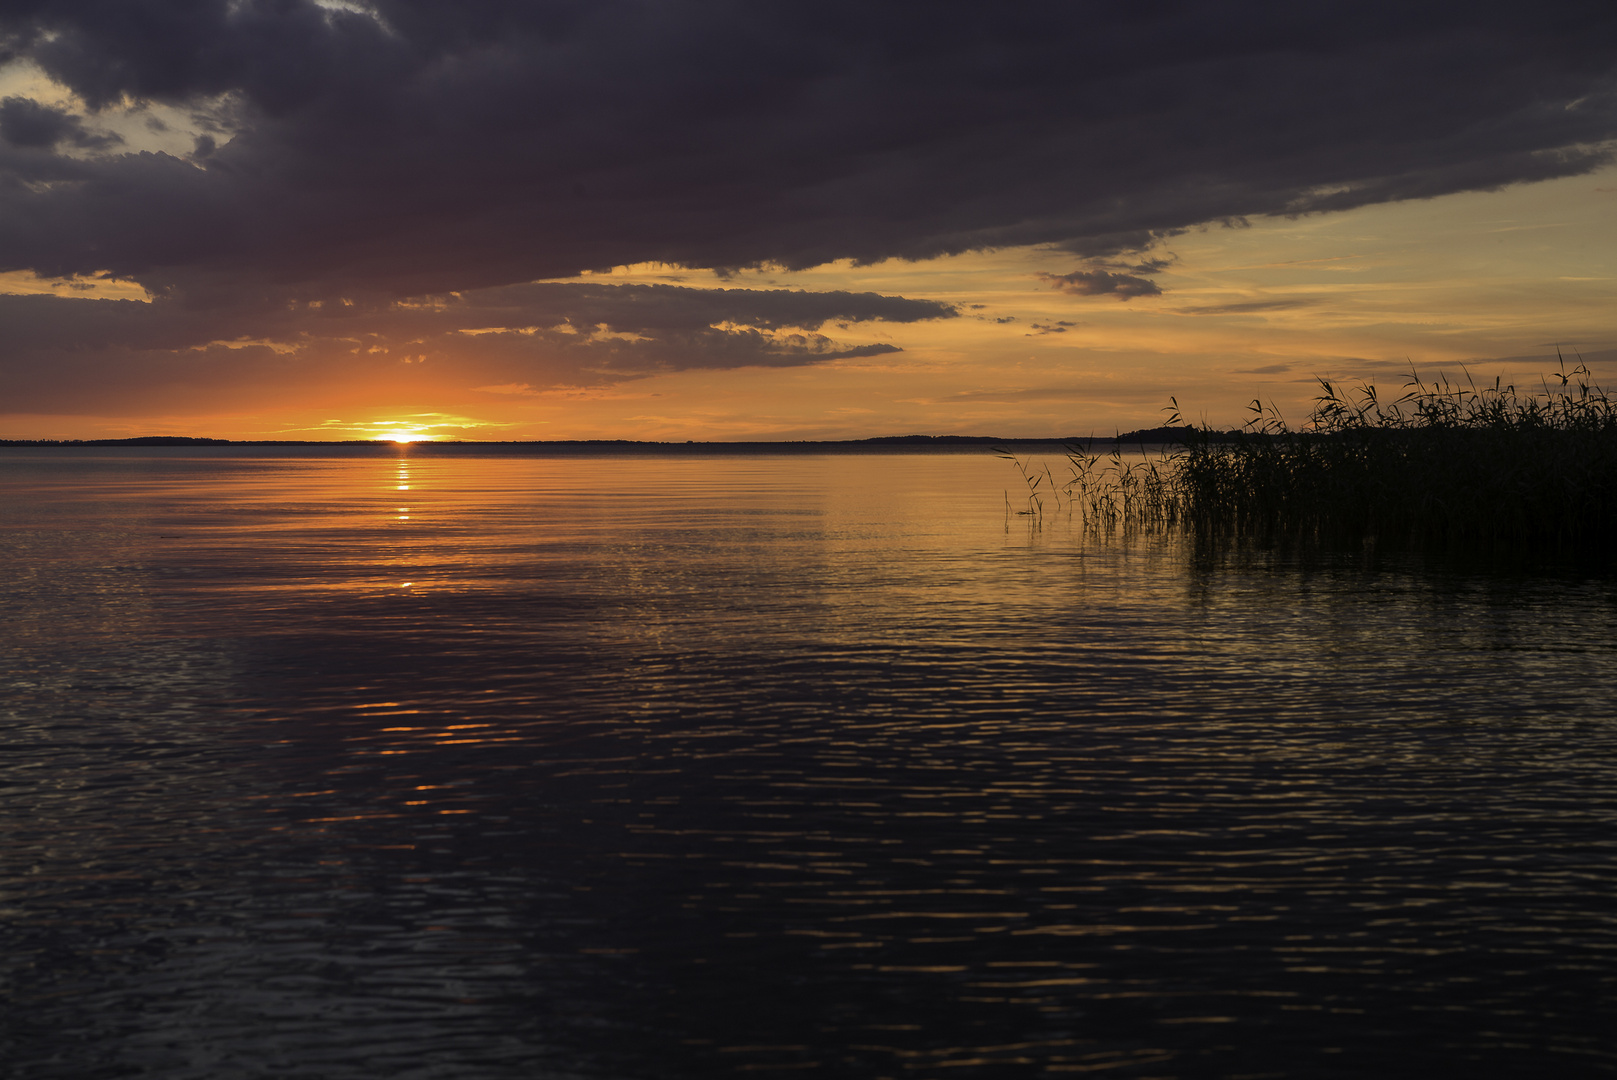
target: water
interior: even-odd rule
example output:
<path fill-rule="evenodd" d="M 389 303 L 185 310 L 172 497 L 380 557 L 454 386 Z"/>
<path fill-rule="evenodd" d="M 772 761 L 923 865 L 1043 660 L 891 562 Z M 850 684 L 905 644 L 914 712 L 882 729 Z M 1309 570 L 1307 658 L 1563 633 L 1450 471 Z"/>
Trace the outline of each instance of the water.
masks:
<path fill-rule="evenodd" d="M 1299 565 L 1259 553 L 1205 558 L 1173 538 L 1106 544 L 1005 513 L 1010 466 L 987 455 L 571 459 L 458 456 L 416 448 L 406 456 L 9 450 L 0 459 L 0 695 L 0 1061 L 24 1078 L 712 1077 L 760 1072 L 856 1077 L 1601 1075 L 1617 1069 L 1607 1027 L 1617 988 L 1617 650 L 1617 590 L 1609 579 L 1481 576 L 1342 559 Z"/>

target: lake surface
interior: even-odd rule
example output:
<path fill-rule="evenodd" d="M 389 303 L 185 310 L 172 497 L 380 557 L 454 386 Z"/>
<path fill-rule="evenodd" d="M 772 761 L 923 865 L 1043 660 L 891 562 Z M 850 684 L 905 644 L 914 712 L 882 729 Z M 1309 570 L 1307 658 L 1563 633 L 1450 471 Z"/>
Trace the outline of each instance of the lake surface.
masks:
<path fill-rule="evenodd" d="M 179 450 L 0 450 L 0 1058 L 17 1078 L 697 1078 L 759 1073 L 859 1077 L 1600 1075 L 1617 1070 L 1610 1025 L 1617 993 L 1617 584 L 1570 573 L 1496 577 L 1361 560 L 1201 553 L 1173 536 L 1101 542 L 1049 515 L 1042 527 L 1005 511 L 1011 466 L 988 455 L 578 458 L 463 456 L 417 448 L 398 456 Z"/>

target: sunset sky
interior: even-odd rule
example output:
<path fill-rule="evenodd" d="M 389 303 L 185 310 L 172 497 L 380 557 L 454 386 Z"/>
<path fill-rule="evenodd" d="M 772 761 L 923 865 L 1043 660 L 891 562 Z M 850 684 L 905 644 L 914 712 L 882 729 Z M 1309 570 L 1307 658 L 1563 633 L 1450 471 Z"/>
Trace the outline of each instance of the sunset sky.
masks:
<path fill-rule="evenodd" d="M 1536 383 L 1558 346 L 1617 383 L 1617 5 L 1590 4 L 741 2 L 678 0 L 426 3 L 421 0 L 42 0 L 5 4 L 0 15 L 0 438 L 61 438 L 165 434 L 250 438 L 370 438 L 404 430 L 438 438 L 822 439 L 907 434 L 1100 435 L 1160 423 L 1171 395 L 1192 419 L 1234 426 L 1253 397 L 1302 416 L 1318 376 L 1398 385 L 1409 370 Z"/>

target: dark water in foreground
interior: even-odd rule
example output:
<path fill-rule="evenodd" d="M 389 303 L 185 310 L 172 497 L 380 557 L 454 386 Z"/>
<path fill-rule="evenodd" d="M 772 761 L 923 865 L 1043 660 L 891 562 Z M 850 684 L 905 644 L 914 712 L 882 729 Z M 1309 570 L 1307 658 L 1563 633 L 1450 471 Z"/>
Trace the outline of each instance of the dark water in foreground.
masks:
<path fill-rule="evenodd" d="M 17 451 L 0 456 L 0 986 L 0 1073 L 23 1078 L 713 1077 L 749 1073 L 863 1077 L 1584 1075 L 1617 1071 L 1609 1024 L 1617 999 L 1617 588 L 1571 577 L 1509 579 L 1234 558 L 1201 564 L 1177 541 L 1089 545 L 1054 522 L 1038 533 L 1003 512 L 1009 466 L 990 457 L 646 459 L 246 458 L 183 452 Z"/>

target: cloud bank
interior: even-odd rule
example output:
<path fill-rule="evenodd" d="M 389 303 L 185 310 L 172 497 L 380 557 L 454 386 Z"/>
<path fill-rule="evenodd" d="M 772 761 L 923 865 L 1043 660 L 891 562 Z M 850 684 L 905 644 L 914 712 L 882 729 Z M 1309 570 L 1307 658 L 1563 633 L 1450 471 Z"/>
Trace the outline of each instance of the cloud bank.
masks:
<path fill-rule="evenodd" d="M 0 117 L 0 265 L 55 275 L 109 270 L 154 288 L 204 291 L 222 280 L 296 292 L 377 290 L 404 296 L 569 275 L 582 270 L 652 260 L 695 266 L 810 265 L 838 258 L 919 258 L 989 245 L 1055 242 L 1087 255 L 1137 246 L 1155 233 L 1242 215 L 1338 208 L 1568 174 L 1604 161 L 1617 130 L 1617 10 L 1606 4 L 1213 4 L 728 2 L 724 0 L 482 0 L 452 5 L 415 0 L 325 6 L 301 0 L 41 0 L 8 4 L 0 25 L 8 55 L 30 60 L 94 111 L 134 100 L 205 109 L 221 132 L 189 161 L 163 154 L 70 155 L 79 117 L 8 100 Z"/>
<path fill-rule="evenodd" d="M 7 363 L 0 363 L 0 398 L 15 412 L 95 413 L 121 408 L 176 409 L 217 407 L 230 396 L 297 386 L 328 392 L 350 383 L 369 396 L 423 387 L 589 385 L 690 368 L 783 367 L 897 351 L 890 343 L 845 345 L 818 331 L 829 322 L 841 334 L 870 321 L 901 323 L 955 317 L 955 309 L 937 302 L 861 293 L 540 283 L 371 304 L 340 301 L 195 308 L 170 299 L 152 303 L 48 296 L 0 296 L 0 325 L 6 328 Z"/>

